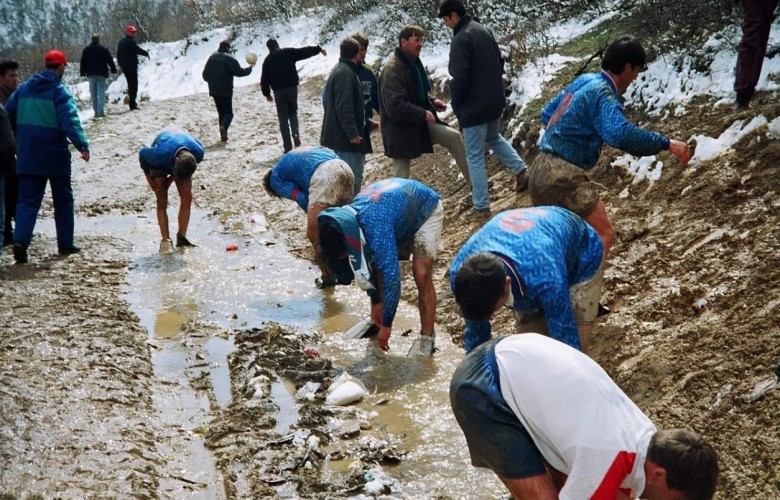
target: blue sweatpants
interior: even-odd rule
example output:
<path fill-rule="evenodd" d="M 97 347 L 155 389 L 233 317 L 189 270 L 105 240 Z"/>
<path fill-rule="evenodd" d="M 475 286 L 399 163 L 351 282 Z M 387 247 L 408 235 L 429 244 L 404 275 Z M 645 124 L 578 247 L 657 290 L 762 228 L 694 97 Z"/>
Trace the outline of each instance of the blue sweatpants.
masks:
<path fill-rule="evenodd" d="M 18 173 L 19 183 L 19 195 L 16 211 L 16 224 L 14 232 L 14 242 L 28 247 L 31 241 L 37 217 L 45 191 L 47 181 L 50 183 L 54 208 L 55 224 L 57 236 L 58 249 L 65 249 L 73 247 L 74 229 L 74 202 L 70 176 L 44 176 Z"/>

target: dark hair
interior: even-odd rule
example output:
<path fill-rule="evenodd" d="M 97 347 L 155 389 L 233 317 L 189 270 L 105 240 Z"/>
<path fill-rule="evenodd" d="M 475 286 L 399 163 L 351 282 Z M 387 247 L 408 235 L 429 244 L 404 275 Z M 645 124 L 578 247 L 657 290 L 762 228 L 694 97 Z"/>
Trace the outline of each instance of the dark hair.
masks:
<path fill-rule="evenodd" d="M 360 50 L 360 45 L 358 41 L 351 37 L 346 37 L 340 44 L 340 57 L 350 59 L 354 58 L 358 54 Z"/>
<path fill-rule="evenodd" d="M 696 433 L 688 429 L 670 429 L 656 432 L 651 439 L 648 447 L 647 460 L 651 461 L 665 470 L 667 486 L 672 489 L 682 491 L 689 500 L 710 500 L 714 495 L 719 471 L 717 455 L 713 447 Z"/>
<path fill-rule="evenodd" d="M 0 63 L 0 76 L 4 76 L 7 71 L 14 70 L 19 70 L 19 63 L 15 61 L 11 60 L 2 60 Z"/>
<path fill-rule="evenodd" d="M 487 252 L 481 252 L 469 256 L 457 271 L 455 278 L 455 298 L 465 319 L 477 321 L 489 320 L 495 310 L 496 304 L 504 293 L 507 274 L 502 260 L 495 255 Z"/>
<path fill-rule="evenodd" d="M 351 38 L 357 40 L 361 48 L 367 48 L 369 44 L 369 40 L 367 35 L 362 32 L 358 32 L 351 35 Z"/>
<path fill-rule="evenodd" d="M 401 40 L 408 39 L 414 36 L 423 37 L 425 32 L 423 28 L 419 26 L 410 24 L 404 26 L 399 33 L 399 44 L 400 46 Z"/>
<path fill-rule="evenodd" d="M 273 189 L 271 185 L 271 177 L 273 173 L 273 169 L 269 169 L 263 177 L 262 183 L 264 188 L 271 196 L 279 198 L 280 196 Z"/>
<path fill-rule="evenodd" d="M 224 40 L 219 43 L 218 52 L 229 52 L 230 50 L 230 43 L 228 40 Z"/>
<path fill-rule="evenodd" d="M 464 6 L 461 0 L 444 0 L 440 5 L 438 14 L 438 18 L 442 18 L 450 15 L 454 13 L 461 17 L 466 16 L 466 11 Z"/>
<path fill-rule="evenodd" d="M 346 251 L 343 232 L 333 225 L 331 224 L 318 224 L 318 231 L 319 243 L 323 258 L 326 260 L 336 260 L 341 258 Z"/>
<path fill-rule="evenodd" d="M 635 67 L 644 67 L 646 63 L 646 53 L 640 42 L 636 39 L 631 37 L 623 37 L 609 44 L 602 59 L 601 66 L 602 69 L 616 74 L 622 73 L 627 63 Z"/>
<path fill-rule="evenodd" d="M 93 35 L 92 33 L 91 40 L 93 42 L 99 42 L 100 38 L 100 35 L 96 33 L 94 33 Z"/>
<path fill-rule="evenodd" d="M 278 49 L 279 45 L 276 39 L 272 38 L 269 38 L 266 44 L 267 48 L 270 50 Z"/>
<path fill-rule="evenodd" d="M 174 166 L 174 175 L 180 179 L 187 179 L 192 176 L 197 167 L 197 162 L 194 156 L 189 151 L 183 150 L 176 155 Z"/>

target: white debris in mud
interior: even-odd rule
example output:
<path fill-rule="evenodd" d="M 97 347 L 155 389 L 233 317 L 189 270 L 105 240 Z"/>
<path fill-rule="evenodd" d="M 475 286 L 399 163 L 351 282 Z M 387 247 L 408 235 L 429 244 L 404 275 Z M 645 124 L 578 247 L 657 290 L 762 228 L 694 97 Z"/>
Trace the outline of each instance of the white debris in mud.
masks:
<path fill-rule="evenodd" d="M 344 371 L 333 383 L 328 390 L 328 394 L 325 401 L 325 405 L 338 406 L 346 405 L 360 400 L 368 393 L 365 387 L 361 382 Z"/>
<path fill-rule="evenodd" d="M 310 381 L 307 382 L 296 392 L 295 397 L 296 399 L 301 400 L 313 401 L 316 397 L 316 393 L 319 389 L 322 383 Z"/>

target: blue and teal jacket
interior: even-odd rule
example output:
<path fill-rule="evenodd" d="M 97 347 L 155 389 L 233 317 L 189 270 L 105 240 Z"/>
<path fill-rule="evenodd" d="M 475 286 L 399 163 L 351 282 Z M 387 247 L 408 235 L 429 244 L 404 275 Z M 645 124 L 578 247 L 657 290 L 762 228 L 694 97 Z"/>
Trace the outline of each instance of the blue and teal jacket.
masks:
<path fill-rule="evenodd" d="M 496 215 L 466 242 L 456 256 L 450 268 L 450 284 L 454 293 L 456 274 L 465 260 L 471 255 L 482 252 L 492 253 L 502 258 L 511 282 L 513 303 L 507 305 L 517 311 L 543 311 L 550 336 L 580 350 L 579 334 L 569 293 L 570 287 L 593 277 L 600 266 L 603 254 L 603 246 L 600 238 L 593 228 L 575 214 L 563 208 L 550 206 L 511 210 Z M 490 321 L 474 321 L 466 320 L 465 342 L 467 353 L 491 337 Z"/>
<path fill-rule="evenodd" d="M 320 147 L 296 148 L 283 155 L 274 167 L 271 174 L 270 183 L 274 192 L 278 195 L 296 202 L 305 212 L 308 208 L 308 193 L 312 176 L 321 163 L 339 158 L 331 149 Z"/>
<path fill-rule="evenodd" d="M 583 75 L 577 78 L 545 106 L 540 119 L 547 128 L 540 142 L 540 151 L 551 153 L 585 170 L 591 169 L 598 161 L 602 145 L 606 144 L 636 156 L 646 156 L 655 154 L 669 147 L 670 140 L 662 134 L 648 131 L 632 123 L 624 116 L 622 102 L 614 83 L 607 73 L 603 72 Z"/>
<path fill-rule="evenodd" d="M 381 275 L 382 322 L 384 326 L 391 327 L 394 319 L 400 298 L 401 278 L 398 250 L 399 246 L 413 241 L 416 234 L 431 215 L 440 201 L 439 193 L 418 181 L 398 178 L 390 178 L 366 186 L 349 205 L 357 211 L 357 218 L 377 268 Z"/>
<path fill-rule="evenodd" d="M 71 176 L 71 155 L 68 144 L 69 140 L 80 152 L 89 151 L 89 144 L 81 124 L 73 97 L 56 73 L 46 70 L 33 76 L 11 95 L 6 105 L 9 118 L 16 131 L 17 145 L 17 173 L 47 176 Z"/>
<path fill-rule="evenodd" d="M 163 130 L 155 139 L 150 147 L 143 147 L 139 152 L 139 160 L 143 171 L 148 174 L 150 169 L 166 171 L 169 176 L 174 174 L 175 159 L 176 155 L 180 150 L 185 149 L 193 155 L 199 164 L 204 158 L 204 149 L 201 143 L 196 139 L 187 133 L 182 131 Z"/>

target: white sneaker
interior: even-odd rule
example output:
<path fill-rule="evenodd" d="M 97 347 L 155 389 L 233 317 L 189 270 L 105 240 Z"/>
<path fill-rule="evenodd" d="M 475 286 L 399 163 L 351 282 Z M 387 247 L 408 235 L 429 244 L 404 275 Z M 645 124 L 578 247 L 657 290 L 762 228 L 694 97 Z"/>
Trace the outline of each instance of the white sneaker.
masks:
<path fill-rule="evenodd" d="M 171 239 L 164 239 L 160 242 L 159 253 L 165 255 L 169 255 L 173 253 L 174 251 L 174 247 Z"/>
<path fill-rule="evenodd" d="M 418 338 L 413 343 L 407 355 L 409 356 L 413 355 L 432 356 L 436 350 L 435 345 L 435 332 L 430 336 L 420 334 Z"/>

